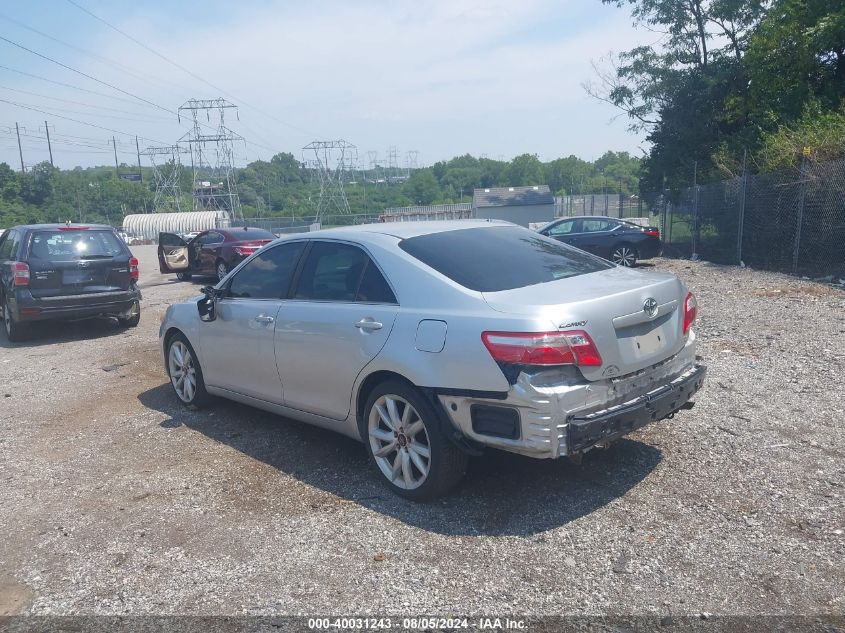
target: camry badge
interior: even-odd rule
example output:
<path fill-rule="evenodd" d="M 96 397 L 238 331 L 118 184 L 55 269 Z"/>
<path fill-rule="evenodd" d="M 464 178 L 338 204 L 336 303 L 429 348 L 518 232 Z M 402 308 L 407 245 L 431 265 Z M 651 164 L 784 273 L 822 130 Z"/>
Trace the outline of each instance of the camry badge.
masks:
<path fill-rule="evenodd" d="M 643 308 L 644 312 L 650 317 L 655 317 L 658 311 L 658 306 L 657 301 L 653 298 L 649 297 L 644 301 Z"/>

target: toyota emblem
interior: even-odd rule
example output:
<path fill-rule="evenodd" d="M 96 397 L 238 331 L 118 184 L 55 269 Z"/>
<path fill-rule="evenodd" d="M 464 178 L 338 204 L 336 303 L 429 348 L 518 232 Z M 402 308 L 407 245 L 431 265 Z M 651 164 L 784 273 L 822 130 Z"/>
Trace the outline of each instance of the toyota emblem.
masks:
<path fill-rule="evenodd" d="M 644 301 L 643 308 L 644 312 L 650 317 L 656 316 L 658 310 L 658 306 L 657 301 L 653 298 L 648 298 Z"/>

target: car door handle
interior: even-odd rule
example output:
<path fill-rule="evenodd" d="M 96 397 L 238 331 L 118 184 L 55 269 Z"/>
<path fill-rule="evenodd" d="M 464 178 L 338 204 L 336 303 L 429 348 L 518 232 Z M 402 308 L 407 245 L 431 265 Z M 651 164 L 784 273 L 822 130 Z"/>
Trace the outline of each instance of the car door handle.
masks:
<path fill-rule="evenodd" d="M 254 318 L 254 321 L 260 323 L 265 324 L 269 324 L 274 322 L 274 317 L 266 315 L 259 315 Z"/>
<path fill-rule="evenodd" d="M 354 326 L 362 330 L 374 331 L 382 328 L 383 324 L 374 320 L 368 318 L 357 321 Z"/>

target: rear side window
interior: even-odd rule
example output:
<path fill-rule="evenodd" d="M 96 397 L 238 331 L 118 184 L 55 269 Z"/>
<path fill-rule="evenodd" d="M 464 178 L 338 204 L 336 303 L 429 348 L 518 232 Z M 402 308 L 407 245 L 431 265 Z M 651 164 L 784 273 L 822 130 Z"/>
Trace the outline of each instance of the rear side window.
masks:
<path fill-rule="evenodd" d="M 230 283 L 227 296 L 235 298 L 268 299 L 280 299 L 286 296 L 298 260 L 304 248 L 305 242 L 295 242 L 277 246 L 261 252 L 238 271 Z"/>
<path fill-rule="evenodd" d="M 126 253 L 124 244 L 113 231 L 103 230 L 45 230 L 32 233 L 29 246 L 30 257 L 52 261 L 69 261 L 115 257 Z"/>
<path fill-rule="evenodd" d="M 301 273 L 294 296 L 295 299 L 322 301 L 385 303 L 396 303 L 395 296 L 378 268 L 363 250 L 353 245 L 331 242 L 315 241 L 309 252 Z"/>
<path fill-rule="evenodd" d="M 524 228 L 516 227 L 491 227 L 453 230 L 410 238 L 401 241 L 399 246 L 406 252 L 457 283 L 471 290 L 483 292 L 493 292 L 523 287 L 612 268 L 613 264 Z"/>
<path fill-rule="evenodd" d="M 584 219 L 582 222 L 582 232 L 597 232 L 610 230 L 616 225 L 612 221 L 601 219 Z"/>

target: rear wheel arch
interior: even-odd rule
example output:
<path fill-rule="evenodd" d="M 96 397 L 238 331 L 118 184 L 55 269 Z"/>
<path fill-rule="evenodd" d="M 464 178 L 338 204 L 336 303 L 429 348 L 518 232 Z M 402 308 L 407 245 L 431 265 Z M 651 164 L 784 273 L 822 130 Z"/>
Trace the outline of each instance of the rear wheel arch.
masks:
<path fill-rule="evenodd" d="M 364 409 L 371 393 L 381 383 L 391 380 L 403 382 L 416 389 L 419 388 L 410 381 L 410 380 L 398 373 L 388 370 L 378 370 L 368 375 L 361 383 L 358 389 L 355 405 L 355 411 L 356 415 L 355 419 L 357 424 L 361 420 L 364 414 Z M 366 437 L 361 439 L 365 441 Z"/>

